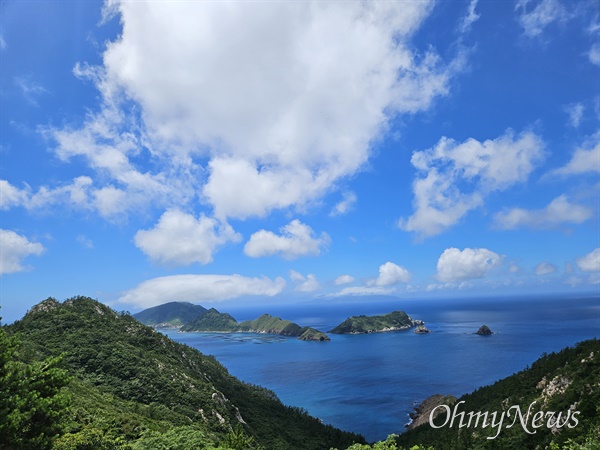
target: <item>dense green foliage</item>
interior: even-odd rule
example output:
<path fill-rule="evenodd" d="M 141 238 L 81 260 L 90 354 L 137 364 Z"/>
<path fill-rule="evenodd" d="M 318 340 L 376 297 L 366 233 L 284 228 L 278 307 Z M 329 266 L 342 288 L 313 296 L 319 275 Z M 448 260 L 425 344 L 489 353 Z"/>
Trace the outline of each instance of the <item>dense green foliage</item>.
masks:
<path fill-rule="evenodd" d="M 4 329 L 0 328 L 0 449 L 29 450 L 43 450 L 51 447 L 54 437 L 62 428 L 62 417 L 68 400 L 62 389 L 69 382 L 66 371 L 57 367 L 60 363 L 60 357 L 54 357 L 29 363 L 18 361 L 19 342 L 14 336 L 8 337 Z"/>
<path fill-rule="evenodd" d="M 215 309 L 211 308 L 203 314 L 199 316 L 187 324 L 180 328 L 180 331 L 185 332 L 234 332 L 239 331 L 239 324 L 232 316 L 226 313 L 221 313 Z"/>
<path fill-rule="evenodd" d="M 233 377 L 215 359 L 185 345 L 177 343 L 126 314 L 118 314 L 100 303 L 86 297 L 76 297 L 61 304 L 53 299 L 46 300 L 35 307 L 21 320 L 6 328 L 10 335 L 18 337 L 22 343 L 21 360 L 30 364 L 63 355 L 62 366 L 73 378 L 67 388 L 71 398 L 67 416 L 62 422 L 65 431 L 55 441 L 55 448 L 65 449 L 162 448 L 176 449 L 197 448 L 257 448 L 261 446 L 269 450 L 345 448 L 355 442 L 364 442 L 362 437 L 335 429 L 310 416 L 302 409 L 283 405 L 271 391 L 244 383 Z"/>
<path fill-rule="evenodd" d="M 169 327 L 178 328 L 190 322 L 203 314 L 207 311 L 204 307 L 187 302 L 170 302 L 146 309 L 132 316 L 144 324 L 156 327 Z"/>
<path fill-rule="evenodd" d="M 414 326 L 416 322 L 411 319 L 404 311 L 395 311 L 384 315 L 376 316 L 367 316 L 363 315 L 350 317 L 330 331 L 330 333 L 341 334 L 352 334 L 369 333 L 385 331 L 392 331 L 404 329 Z"/>
<path fill-rule="evenodd" d="M 222 313 L 212 308 L 180 329 L 183 332 L 242 332 L 276 334 L 287 336 L 298 337 L 303 340 L 327 341 L 331 339 L 325 334 L 310 327 L 302 327 L 288 320 L 284 320 L 267 314 L 265 314 L 254 320 L 239 323 L 230 315 L 226 313 Z"/>
<path fill-rule="evenodd" d="M 468 423 L 468 412 L 498 412 L 498 423 L 502 414 L 518 404 L 524 418 L 531 407 L 527 428 L 532 434 L 525 432 L 514 408 L 498 434 L 499 427 L 482 427 L 483 419 L 477 427 L 459 427 L 460 422 L 457 417 L 452 427 L 446 426 L 435 429 L 427 423 L 401 434 L 396 441 L 405 446 L 420 444 L 431 445 L 437 449 L 557 449 L 561 448 L 576 449 L 600 449 L 600 341 L 593 339 L 578 344 L 572 348 L 567 348 L 557 353 L 545 354 L 527 369 L 459 398 L 457 402 L 465 401 L 457 407 L 457 413 L 465 412 L 464 426 Z M 569 414 L 578 410 L 577 423 L 572 419 L 567 422 L 570 426 L 548 427 L 548 416 L 542 420 L 543 425 L 535 429 L 532 425 L 532 419 L 538 411 L 555 413 L 554 420 L 561 411 L 560 424 L 564 424 Z M 443 411 L 433 422 L 440 427 L 448 418 Z M 506 426 L 516 419 L 516 423 L 511 427 Z M 486 438 L 497 435 L 495 439 Z"/>

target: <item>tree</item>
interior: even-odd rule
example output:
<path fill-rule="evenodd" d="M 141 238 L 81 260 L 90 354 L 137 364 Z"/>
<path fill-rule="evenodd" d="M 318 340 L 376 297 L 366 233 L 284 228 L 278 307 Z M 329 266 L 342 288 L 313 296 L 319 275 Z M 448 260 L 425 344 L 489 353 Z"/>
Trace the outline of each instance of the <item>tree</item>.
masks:
<path fill-rule="evenodd" d="M 58 367 L 61 357 L 49 358 L 40 362 L 24 363 L 17 360 L 18 341 L 15 336 L 8 336 L 4 329 L 0 327 L 0 450 L 42 450 L 50 448 L 53 440 L 62 428 L 61 419 L 67 406 L 68 400 L 62 389 L 69 381 L 66 371 Z"/>

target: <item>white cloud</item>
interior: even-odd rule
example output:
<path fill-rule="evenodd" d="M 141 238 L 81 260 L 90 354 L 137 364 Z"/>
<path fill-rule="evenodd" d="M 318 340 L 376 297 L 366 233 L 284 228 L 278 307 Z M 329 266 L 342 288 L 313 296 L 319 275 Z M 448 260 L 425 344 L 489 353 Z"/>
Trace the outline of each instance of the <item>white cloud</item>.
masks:
<path fill-rule="evenodd" d="M 600 173 L 600 132 L 598 132 L 586 139 L 586 140 L 582 146 L 576 149 L 570 161 L 564 166 L 551 172 L 550 175 L 566 176 L 592 172 Z"/>
<path fill-rule="evenodd" d="M 9 209 L 14 206 L 22 205 L 25 201 L 27 197 L 27 191 L 19 189 L 11 185 L 8 181 L 4 180 L 0 180 L 0 209 L 5 210 Z"/>
<path fill-rule="evenodd" d="M 541 276 L 551 274 L 556 272 L 558 268 L 554 265 L 550 263 L 546 262 L 542 262 L 535 267 L 535 274 L 539 276 Z"/>
<path fill-rule="evenodd" d="M 194 263 L 206 264 L 212 261 L 213 255 L 217 248 L 229 242 L 239 242 L 242 237 L 227 224 L 221 224 L 216 220 L 202 215 L 198 218 L 177 209 L 173 209 L 165 212 L 154 227 L 149 230 L 141 230 L 136 233 L 134 240 L 136 246 L 152 259 L 167 264 L 188 265 Z"/>
<path fill-rule="evenodd" d="M 349 275 L 342 275 L 338 277 L 334 281 L 336 285 L 342 285 L 352 283 L 355 279 L 355 278 Z"/>
<path fill-rule="evenodd" d="M 465 33 L 469 31 L 473 23 L 477 21 L 481 16 L 475 12 L 476 5 L 477 7 L 478 0 L 472 0 L 469 4 L 467 14 L 464 18 L 460 28 L 461 32 Z"/>
<path fill-rule="evenodd" d="M 290 270 L 290 279 L 297 284 L 296 285 L 295 290 L 301 292 L 313 292 L 319 290 L 321 287 L 321 285 L 314 274 L 309 274 L 305 276 L 294 270 Z"/>
<path fill-rule="evenodd" d="M 331 216 L 336 216 L 343 215 L 347 213 L 352 210 L 355 204 L 357 199 L 356 195 L 352 192 L 345 192 L 343 195 L 343 199 L 338 203 L 334 207 L 330 213 Z"/>
<path fill-rule="evenodd" d="M 388 286 L 393 285 L 399 283 L 407 283 L 410 279 L 410 273 L 403 267 L 397 265 L 391 262 L 387 262 L 379 267 L 379 275 L 376 279 L 371 281 L 368 285 L 384 286 Z"/>
<path fill-rule="evenodd" d="M 484 248 L 466 248 L 462 251 L 456 248 L 448 248 L 443 252 L 438 261 L 436 278 L 440 281 L 449 283 L 484 277 L 491 270 L 503 264 L 503 257 L 494 252 Z"/>
<path fill-rule="evenodd" d="M 252 235 L 244 248 L 244 253 L 248 256 L 257 258 L 267 256 L 278 255 L 286 259 L 294 259 L 304 256 L 316 256 L 320 255 L 321 251 L 329 245 L 330 239 L 328 235 L 324 232 L 318 237 L 315 236 L 312 228 L 296 219 L 291 222 L 280 229 L 281 235 L 278 235 L 270 231 L 260 230 Z"/>
<path fill-rule="evenodd" d="M 539 210 L 528 210 L 520 208 L 515 208 L 496 214 L 494 218 L 496 226 L 502 229 L 514 229 L 523 227 L 538 228 L 554 227 L 564 223 L 580 224 L 592 217 L 593 213 L 591 209 L 577 204 L 570 203 L 566 195 L 561 195 L 553 200 L 547 207 Z"/>
<path fill-rule="evenodd" d="M 587 272 L 600 272 L 600 248 L 596 248 L 596 249 L 580 258 L 576 259 L 576 263 L 580 270 Z"/>
<path fill-rule="evenodd" d="M 516 5 L 515 10 L 520 11 L 518 20 L 523 29 L 525 35 L 529 37 L 536 37 L 541 35 L 548 26 L 554 22 L 568 20 L 568 15 L 566 10 L 558 0 L 542 0 L 534 7 L 528 11 L 528 6 L 532 0 L 519 0 Z"/>
<path fill-rule="evenodd" d="M 581 103 L 573 103 L 565 106 L 565 111 L 569 118 L 569 124 L 574 128 L 578 128 L 580 124 L 583 117 L 584 109 L 584 105 Z"/>
<path fill-rule="evenodd" d="M 588 54 L 589 59 L 591 63 L 595 64 L 600 66 L 600 43 L 595 43 L 591 48 Z"/>
<path fill-rule="evenodd" d="M 98 173 L 97 188 L 115 189 L 96 196 L 103 214 L 115 214 L 118 209 L 136 210 L 142 201 L 160 207 L 189 206 L 197 193 L 213 208 L 216 219 L 262 217 L 274 209 L 305 206 L 331 190 L 338 180 L 356 173 L 370 157 L 371 143 L 385 131 L 391 117 L 428 110 L 435 98 L 447 94 L 451 78 L 463 68 L 464 54 L 459 52 L 453 61 L 445 62 L 431 50 L 416 51 L 411 39 L 433 8 L 433 2 L 284 2 L 280 3 L 226 2 L 110 2 L 106 9 L 120 16 L 124 32 L 103 53 L 103 67 L 75 66 L 74 75 L 91 79 L 104 97 L 103 109 L 90 115 L 81 129 L 49 130 L 58 145 L 55 153 L 65 160 L 80 156 Z M 138 161 L 152 160 L 153 172 L 141 169 Z"/>
<path fill-rule="evenodd" d="M 173 300 L 211 303 L 244 296 L 275 296 L 283 290 L 286 284 L 285 280 L 279 276 L 273 280 L 267 277 L 257 278 L 245 277 L 237 274 L 231 275 L 176 275 L 151 279 L 143 282 L 133 289 L 126 291 L 118 301 L 120 303 L 133 305 L 140 308 L 147 308 Z"/>
<path fill-rule="evenodd" d="M 454 225 L 471 210 L 481 206 L 486 195 L 493 191 L 503 190 L 517 183 L 524 182 L 543 156 L 543 143 L 537 135 L 531 132 L 524 132 L 516 136 L 509 128 L 504 134 L 493 140 L 479 141 L 472 138 L 460 143 L 446 137 L 441 138 L 436 146 L 427 150 L 414 152 L 411 161 L 420 174 L 413 183 L 414 198 L 413 203 L 415 211 L 408 219 L 401 218 L 398 223 L 402 230 L 417 232 L 422 238 L 435 235 Z M 461 183 L 471 187 L 471 192 L 462 192 L 459 187 Z"/>
<path fill-rule="evenodd" d="M 327 295 L 331 297 L 348 296 L 359 296 L 382 295 L 386 295 L 394 293 L 396 289 L 382 286 L 355 286 L 351 287 L 347 287 L 338 292 Z"/>
<path fill-rule="evenodd" d="M 16 233 L 10 230 L 0 229 L 0 274 L 16 273 L 27 269 L 22 264 L 22 260 L 31 255 L 40 256 L 45 250 L 42 244 L 34 242 L 30 242 L 27 238 Z"/>

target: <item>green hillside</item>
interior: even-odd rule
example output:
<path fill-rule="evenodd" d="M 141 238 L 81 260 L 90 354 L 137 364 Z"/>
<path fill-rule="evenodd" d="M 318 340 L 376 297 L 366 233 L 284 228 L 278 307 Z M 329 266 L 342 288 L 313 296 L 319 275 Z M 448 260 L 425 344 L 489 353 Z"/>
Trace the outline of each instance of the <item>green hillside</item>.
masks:
<path fill-rule="evenodd" d="M 160 328 L 179 328 L 206 312 L 206 308 L 187 302 L 170 302 L 146 309 L 132 316 L 146 325 Z"/>
<path fill-rule="evenodd" d="M 395 311 L 388 314 L 376 316 L 367 316 L 363 315 L 350 317 L 330 331 L 330 333 L 339 334 L 359 334 L 390 331 L 396 331 L 406 329 L 423 323 L 420 321 L 415 321 L 403 311 Z"/>
<path fill-rule="evenodd" d="M 239 330 L 239 324 L 232 316 L 226 313 L 221 313 L 215 309 L 211 308 L 203 314 L 180 328 L 180 331 L 185 332 L 190 332 L 194 331 L 201 332 L 206 332 L 210 331 L 215 332 L 234 332 Z"/>
<path fill-rule="evenodd" d="M 31 386 L 11 374 L 17 366 L 57 375 L 56 388 L 64 378 L 63 399 L 71 399 L 62 414 L 52 413 L 54 430 L 51 447 L 14 445 L 5 439 L 0 442 L 0 449 L 36 450 L 44 448 L 69 449 L 209 449 L 218 447 L 232 449 L 259 448 L 276 450 L 345 448 L 353 442 L 365 442 L 360 436 L 344 432 L 322 423 L 299 408 L 283 405 L 271 391 L 244 383 L 233 377 L 215 359 L 185 345 L 177 343 L 126 314 L 119 314 L 102 304 L 86 297 L 76 297 L 60 303 L 50 298 L 37 305 L 22 319 L 0 330 L 8 333 L 7 341 L 0 333 L 0 382 L 6 378 L 14 381 L 10 392 L 24 391 L 32 392 L 32 407 L 20 403 L 19 417 L 30 418 L 19 422 L 35 426 L 37 421 L 30 411 L 56 408 L 49 399 L 36 407 L 34 399 L 53 394 L 43 386 Z M 14 433 L 6 424 L 7 416 L 0 414 L 0 438 L 4 431 Z M 5 342 L 20 341 L 17 352 L 13 355 Z M 59 377 L 60 373 L 52 370 L 64 370 L 70 379 Z M 9 370 L 8 376 L 3 371 L 7 357 Z M 19 400 L 14 394 L 4 398 Z"/>

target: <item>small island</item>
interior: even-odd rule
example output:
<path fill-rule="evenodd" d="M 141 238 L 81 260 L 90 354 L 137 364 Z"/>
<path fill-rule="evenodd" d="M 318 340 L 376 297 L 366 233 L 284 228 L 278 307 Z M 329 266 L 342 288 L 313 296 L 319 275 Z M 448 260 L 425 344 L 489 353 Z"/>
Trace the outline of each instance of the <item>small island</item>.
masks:
<path fill-rule="evenodd" d="M 395 311 L 384 315 L 374 316 L 367 316 L 363 315 L 350 317 L 330 331 L 330 333 L 337 334 L 361 334 L 383 332 L 387 332 L 405 330 L 416 326 L 423 325 L 423 321 L 419 320 L 414 320 L 403 311 Z"/>
<path fill-rule="evenodd" d="M 419 325 L 415 328 L 414 333 L 419 334 L 427 334 L 431 332 L 425 325 Z"/>
<path fill-rule="evenodd" d="M 493 334 L 493 333 L 487 325 L 482 325 L 478 330 L 476 333 L 477 335 L 488 336 Z"/>

